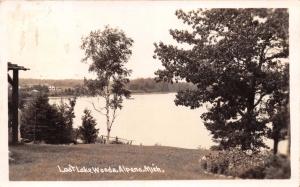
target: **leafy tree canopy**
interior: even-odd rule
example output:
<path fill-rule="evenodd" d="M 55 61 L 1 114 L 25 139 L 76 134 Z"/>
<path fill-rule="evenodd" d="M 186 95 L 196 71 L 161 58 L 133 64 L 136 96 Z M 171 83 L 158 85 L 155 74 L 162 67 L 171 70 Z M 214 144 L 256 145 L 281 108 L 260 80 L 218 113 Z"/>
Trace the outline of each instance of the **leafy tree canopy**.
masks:
<path fill-rule="evenodd" d="M 262 138 L 265 134 L 267 120 L 263 116 L 262 105 L 266 106 L 264 101 L 281 88 L 282 74 L 287 71 L 289 50 L 288 39 L 288 14 L 287 9 L 199 9 L 187 12 L 180 10 L 176 11 L 176 16 L 189 26 L 188 30 L 171 29 L 169 34 L 180 44 L 184 44 L 190 47 L 182 47 L 164 44 L 163 42 L 155 43 L 155 57 L 161 61 L 164 68 L 156 71 L 157 79 L 161 81 L 171 81 L 184 80 L 194 84 L 198 88 L 178 92 L 175 101 L 176 105 L 188 106 L 193 109 L 201 106 L 205 103 L 210 103 L 209 111 L 201 115 L 207 129 L 211 131 L 214 140 L 224 148 L 239 146 L 243 149 L 256 149 L 264 145 Z"/>

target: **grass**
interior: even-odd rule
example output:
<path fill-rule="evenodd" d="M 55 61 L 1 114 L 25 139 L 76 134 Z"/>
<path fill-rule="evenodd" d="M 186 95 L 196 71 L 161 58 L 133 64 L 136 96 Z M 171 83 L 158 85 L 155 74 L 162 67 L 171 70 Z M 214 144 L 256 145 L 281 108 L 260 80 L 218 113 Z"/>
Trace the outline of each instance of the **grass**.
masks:
<path fill-rule="evenodd" d="M 9 175 L 11 181 L 35 181 L 76 180 L 84 181 L 89 180 L 139 180 L 178 179 L 215 179 L 220 178 L 215 175 L 207 174 L 201 169 L 198 161 L 203 155 L 208 154 L 209 150 L 199 150 L 187 149 L 159 146 L 146 146 L 124 145 L 83 144 L 77 145 L 35 145 L 29 144 L 25 145 L 11 146 L 9 148 L 15 161 L 10 162 Z M 80 167 L 99 167 L 101 168 L 114 167 L 118 168 L 119 164 L 128 167 L 142 167 L 145 165 L 150 166 L 153 164 L 164 170 L 164 173 L 79 173 L 75 172 L 71 173 L 60 173 L 57 164 L 61 167 L 67 167 L 69 164 Z"/>

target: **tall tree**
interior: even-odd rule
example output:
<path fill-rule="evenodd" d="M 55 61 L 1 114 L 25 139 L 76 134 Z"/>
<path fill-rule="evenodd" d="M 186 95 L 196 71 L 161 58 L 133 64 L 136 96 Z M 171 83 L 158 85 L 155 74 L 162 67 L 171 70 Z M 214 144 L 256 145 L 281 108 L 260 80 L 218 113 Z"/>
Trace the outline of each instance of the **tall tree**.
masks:
<path fill-rule="evenodd" d="M 79 132 L 80 136 L 84 141 L 84 142 L 88 144 L 92 143 L 96 143 L 95 142 L 98 136 L 99 129 L 97 129 L 95 128 L 97 124 L 96 121 L 91 114 L 91 111 L 86 109 L 84 110 L 84 114 L 82 117 L 82 126 L 79 127 Z"/>
<path fill-rule="evenodd" d="M 56 113 L 55 108 L 48 103 L 48 97 L 46 94 L 40 93 L 42 94 L 37 95 L 33 100 L 29 101 L 25 107 L 22 114 L 20 131 L 21 129 L 21 137 L 35 142 L 36 141 L 46 140 L 48 136 L 49 132 L 49 127 L 53 125 L 53 119 Z"/>
<path fill-rule="evenodd" d="M 202 106 L 204 102 L 209 104 L 208 111 L 201 115 L 205 126 L 213 135 L 213 140 L 219 144 L 221 148 L 238 147 L 244 150 L 249 149 L 256 149 L 265 145 L 262 137 L 266 135 L 266 123 L 269 121 L 260 114 L 264 113 L 261 109 L 267 98 L 278 90 L 278 74 L 282 74 L 285 64 L 288 64 L 289 47 L 288 42 L 288 14 L 287 9 L 200 9 L 187 12 L 180 10 L 176 11 L 176 16 L 191 28 L 186 30 L 170 29 L 171 36 L 179 43 L 185 45 L 181 46 L 167 45 L 162 42 L 155 44 L 155 57 L 161 61 L 164 68 L 156 71 L 157 79 L 171 82 L 181 80 L 193 83 L 198 88 L 178 92 L 174 104 L 188 106 L 193 109 Z"/>
<path fill-rule="evenodd" d="M 69 143 L 73 142 L 75 137 L 74 138 L 73 124 L 73 120 L 75 117 L 74 108 L 75 110 L 76 101 L 76 97 L 74 97 L 68 99 L 69 104 L 63 102 L 63 100 L 62 99 L 60 105 L 56 106 L 55 104 L 55 106 L 58 111 L 58 118 L 60 123 L 56 123 L 58 124 L 62 124 L 60 125 L 56 125 L 56 136 L 60 143 Z"/>
<path fill-rule="evenodd" d="M 132 53 L 131 49 L 133 42 L 132 38 L 127 37 L 123 31 L 106 26 L 103 31 L 99 30 L 93 31 L 86 37 L 82 38 L 82 42 L 81 49 L 85 51 L 85 56 L 81 61 L 89 63 L 89 72 L 95 73 L 97 77 L 96 79 L 85 79 L 85 84 L 93 95 L 104 98 L 105 102 L 105 106 L 96 108 L 93 102 L 94 109 L 100 113 L 106 116 L 107 136 L 107 142 L 109 142 L 110 133 L 116 117 L 116 110 L 122 108 L 123 97 L 128 98 L 130 97 L 130 91 L 125 88 L 125 86 L 129 81 L 128 77 L 132 71 L 124 67 Z"/>

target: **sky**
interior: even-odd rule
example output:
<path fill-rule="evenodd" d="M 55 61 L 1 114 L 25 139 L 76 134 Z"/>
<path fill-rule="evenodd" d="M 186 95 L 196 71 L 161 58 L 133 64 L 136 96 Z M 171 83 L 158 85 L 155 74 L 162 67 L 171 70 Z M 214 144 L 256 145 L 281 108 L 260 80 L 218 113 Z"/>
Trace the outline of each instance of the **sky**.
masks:
<path fill-rule="evenodd" d="M 75 2 L 61 1 L 39 2 L 41 1 L 28 1 L 24 2 L 15 1 L 3 3 L 1 7 L 1 21 L 4 22 L 5 27 L 1 29 L 1 34 L 4 38 L 6 44 L 5 55 L 7 61 L 30 68 L 30 71 L 22 72 L 19 77 L 24 78 L 53 79 L 81 79 L 84 77 L 92 77 L 88 71 L 88 64 L 82 63 L 81 60 L 84 56 L 83 52 L 80 48 L 81 42 L 81 38 L 88 35 L 90 31 L 98 29 L 103 29 L 105 25 L 118 28 L 124 31 L 128 37 L 131 37 L 134 41 L 132 49 L 133 54 L 129 60 L 127 67 L 133 70 L 132 74 L 130 78 L 153 77 L 156 70 L 162 67 L 158 60 L 153 59 L 154 51 L 154 42 L 162 41 L 166 43 L 175 43 L 169 33 L 169 29 L 174 28 L 181 28 L 185 27 L 181 21 L 175 15 L 175 11 L 180 8 L 184 10 L 189 10 L 197 6 L 192 3 L 180 4 L 176 3 L 148 2 L 116 2 L 112 1 L 92 2 L 79 1 Z"/>

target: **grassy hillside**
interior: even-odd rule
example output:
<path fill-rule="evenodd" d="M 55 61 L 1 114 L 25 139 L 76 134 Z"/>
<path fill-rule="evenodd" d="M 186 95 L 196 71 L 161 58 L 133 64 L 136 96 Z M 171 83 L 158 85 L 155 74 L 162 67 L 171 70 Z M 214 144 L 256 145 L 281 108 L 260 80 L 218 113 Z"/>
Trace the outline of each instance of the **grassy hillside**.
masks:
<path fill-rule="evenodd" d="M 122 145 L 84 144 L 80 145 L 72 145 L 68 146 L 58 145 L 26 145 L 12 146 L 8 149 L 12 152 L 12 156 L 15 160 L 10 163 L 9 176 L 12 181 L 26 180 L 136 180 L 159 179 L 216 179 L 216 175 L 207 174 L 200 169 L 198 161 L 203 155 L 208 153 L 208 150 L 198 150 L 186 149 L 158 146 L 144 146 Z M 79 173 L 75 172 L 69 173 L 60 173 L 57 164 L 62 168 L 69 165 L 81 167 L 97 167 L 102 168 L 109 167 L 117 167 L 120 165 L 127 167 L 136 167 L 151 166 L 153 164 L 165 172 L 163 173 Z"/>

